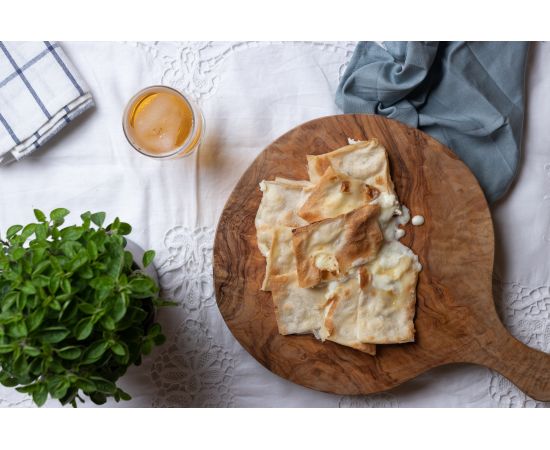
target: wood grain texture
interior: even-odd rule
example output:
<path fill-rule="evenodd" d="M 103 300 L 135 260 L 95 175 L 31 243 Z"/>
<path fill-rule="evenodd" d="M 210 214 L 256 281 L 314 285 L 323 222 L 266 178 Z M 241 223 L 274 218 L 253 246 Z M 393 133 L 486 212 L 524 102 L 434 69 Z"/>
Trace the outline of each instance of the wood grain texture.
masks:
<path fill-rule="evenodd" d="M 492 278 L 494 239 L 491 217 L 484 195 L 472 173 L 450 150 L 426 134 L 395 121 L 372 115 L 340 115 L 325 117 L 308 122 L 283 135 L 264 150 L 244 174 L 231 195 L 220 218 L 216 235 L 214 253 L 214 279 L 218 306 L 231 331 L 246 350 L 268 369 L 284 378 L 313 389 L 340 394 L 368 394 L 392 388 L 436 366 L 459 362 L 482 364 L 498 371 L 535 399 L 550 402 L 550 356 L 525 346 L 510 335 L 498 319 L 492 296 Z M 417 288 L 416 343 L 396 345 L 378 345 L 376 357 L 330 342 L 321 343 L 312 336 L 281 336 L 278 332 L 270 293 L 260 291 L 265 269 L 265 261 L 257 247 L 254 220 L 261 197 L 259 181 L 279 176 L 296 179 L 307 179 L 306 155 L 325 153 L 347 144 L 347 137 L 360 140 L 376 137 L 388 150 L 392 175 L 399 198 L 411 211 L 411 215 L 422 214 L 426 220 L 421 227 L 405 226 L 406 236 L 400 241 L 414 250 L 423 266 Z"/>

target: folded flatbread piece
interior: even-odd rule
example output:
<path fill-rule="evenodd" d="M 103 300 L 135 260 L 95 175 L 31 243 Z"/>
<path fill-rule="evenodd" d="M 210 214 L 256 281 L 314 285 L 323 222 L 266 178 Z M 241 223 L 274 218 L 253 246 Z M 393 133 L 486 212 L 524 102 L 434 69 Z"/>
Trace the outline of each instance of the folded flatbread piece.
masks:
<path fill-rule="evenodd" d="M 296 274 L 296 262 L 292 245 L 292 227 L 275 226 L 272 230 L 272 239 L 269 252 L 266 256 L 266 272 L 261 290 L 270 291 L 270 279 L 274 276 L 289 274 Z"/>
<path fill-rule="evenodd" d="M 338 281 L 329 283 L 327 290 L 327 296 L 328 302 L 325 308 L 325 320 L 324 325 L 328 340 L 357 349 L 369 354 L 374 355 L 376 351 L 376 346 L 372 344 L 367 344 L 360 341 L 358 333 L 358 307 L 360 299 L 360 290 L 358 277 L 354 276 L 342 282 Z"/>
<path fill-rule="evenodd" d="M 366 267 L 371 277 L 362 290 L 358 310 L 358 339 L 362 342 L 381 344 L 410 342 L 414 340 L 414 320 L 416 297 L 416 287 L 418 274 L 421 269 L 418 259 L 411 249 L 396 241 L 384 243 L 376 259 L 370 263 Z"/>
<path fill-rule="evenodd" d="M 380 193 L 377 189 L 367 185 L 364 181 L 350 177 L 344 174 L 337 172 L 330 165 L 314 187 L 310 189 L 310 193 L 305 202 L 298 211 L 298 215 L 310 223 L 342 215 L 366 205 L 376 198 Z"/>
<path fill-rule="evenodd" d="M 277 275 L 271 278 L 272 295 L 279 332 L 284 335 L 313 333 L 318 339 L 327 340 L 351 347 L 374 356 L 377 346 L 370 344 L 365 344 L 358 341 L 356 329 L 358 296 L 353 287 L 346 284 L 335 286 L 330 294 L 327 285 L 306 289 L 299 287 L 296 274 Z"/>
<path fill-rule="evenodd" d="M 276 318 L 280 334 L 299 334 L 312 333 L 316 335 L 320 335 L 324 322 L 324 308 L 327 302 L 325 297 L 326 293 L 326 287 L 322 287 L 307 289 L 300 288 L 297 281 L 297 277 L 295 273 L 280 275 L 271 277 L 270 283 Z"/>
<path fill-rule="evenodd" d="M 322 282 L 344 278 L 350 268 L 369 262 L 375 258 L 384 238 L 378 222 L 378 216 L 381 208 L 377 205 L 367 205 L 348 213 L 331 219 L 327 219 L 294 229 L 292 241 L 296 260 L 299 285 L 306 288 L 315 286 Z"/>
<path fill-rule="evenodd" d="M 336 171 L 344 174 L 350 177 L 360 180 L 382 192 L 394 194 L 394 186 L 390 175 L 388 158 L 385 148 L 379 143 L 377 139 L 371 139 L 366 141 L 362 141 L 352 144 L 322 155 L 307 155 L 309 177 L 311 182 L 317 183 L 330 165 Z"/>
<path fill-rule="evenodd" d="M 263 194 L 255 220 L 257 235 L 258 246 L 261 252 L 265 257 L 268 253 L 272 240 L 273 227 L 278 226 L 295 227 L 305 225 L 309 223 L 295 213 L 301 206 L 306 199 L 308 194 L 305 190 L 305 185 L 303 181 L 295 181 L 283 179 L 279 179 L 279 181 L 263 181 L 259 184 Z"/>

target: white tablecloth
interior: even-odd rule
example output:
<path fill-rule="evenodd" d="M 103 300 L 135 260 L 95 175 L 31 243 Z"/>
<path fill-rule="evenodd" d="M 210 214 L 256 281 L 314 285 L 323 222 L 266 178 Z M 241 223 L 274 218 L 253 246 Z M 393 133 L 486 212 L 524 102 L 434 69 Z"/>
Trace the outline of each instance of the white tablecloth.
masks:
<path fill-rule="evenodd" d="M 222 207 L 242 173 L 264 147 L 293 126 L 317 117 L 339 113 L 333 101 L 337 83 L 354 48 L 354 43 L 218 43 L 66 43 L 61 45 L 90 86 L 97 105 L 31 157 L 0 170 L 0 229 L 33 220 L 32 209 L 70 208 L 74 220 L 85 210 L 106 211 L 111 219 L 117 215 L 134 225 L 133 239 L 144 247 L 157 250 L 156 266 L 166 296 L 176 299 L 180 306 L 163 310 L 158 316 L 169 339 L 139 366 L 131 369 L 121 383 L 134 399 L 110 406 L 298 406 L 335 407 L 366 406 L 402 407 L 421 406 L 545 406 L 532 400 L 499 375 L 483 367 L 460 365 L 437 368 L 387 393 L 358 397 L 339 396 L 315 392 L 282 379 L 262 367 L 236 342 L 223 321 L 215 303 L 212 279 L 212 249 L 214 232 Z M 523 160 L 519 176 L 509 196 L 493 209 L 497 244 L 495 274 L 495 297 L 508 328 L 520 339 L 532 346 L 550 352 L 550 76 L 550 43 L 532 45 L 527 82 L 527 108 Z M 199 152 L 186 159 L 160 162 L 145 158 L 129 148 L 121 129 L 121 115 L 126 102 L 138 89 L 151 84 L 168 84 L 194 96 L 203 110 L 207 126 L 207 136 Z M 31 406 L 29 399 L 13 390 L 0 387 L 0 406 Z M 57 406 L 57 401 L 49 401 L 46 406 Z"/>

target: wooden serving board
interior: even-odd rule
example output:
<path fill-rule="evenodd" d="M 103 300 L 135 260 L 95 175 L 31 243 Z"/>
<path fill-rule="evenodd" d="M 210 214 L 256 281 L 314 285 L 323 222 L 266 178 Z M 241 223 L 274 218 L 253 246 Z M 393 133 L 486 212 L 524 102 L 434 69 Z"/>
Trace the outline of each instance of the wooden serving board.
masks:
<path fill-rule="evenodd" d="M 541 401 L 550 401 L 550 355 L 529 348 L 510 335 L 498 318 L 492 296 L 492 275 L 494 248 L 494 237 L 490 211 L 477 181 L 467 167 L 447 148 L 426 134 L 395 121 L 371 115 L 337 115 L 310 121 L 286 133 L 266 148 L 243 175 L 230 197 L 221 216 L 216 235 L 214 253 L 214 278 L 218 306 L 230 330 L 247 351 L 272 372 L 301 385 L 317 390 L 340 394 L 368 394 L 392 388 L 436 366 L 459 362 L 482 364 L 499 372 L 532 397 Z M 419 227 L 405 226 L 406 236 L 400 241 L 413 249 L 423 266 L 417 287 L 416 342 L 398 345 L 378 345 L 376 357 L 328 341 L 323 343 L 308 335 L 281 336 L 278 332 L 270 293 L 260 290 L 265 271 L 265 261 L 257 247 L 254 220 L 261 197 L 258 185 L 260 181 L 278 176 L 296 179 L 307 179 L 306 155 L 325 153 L 347 144 L 347 137 L 360 140 L 376 137 L 388 150 L 392 174 L 399 200 L 411 209 L 411 215 L 419 214 L 425 216 L 425 224 Z"/>

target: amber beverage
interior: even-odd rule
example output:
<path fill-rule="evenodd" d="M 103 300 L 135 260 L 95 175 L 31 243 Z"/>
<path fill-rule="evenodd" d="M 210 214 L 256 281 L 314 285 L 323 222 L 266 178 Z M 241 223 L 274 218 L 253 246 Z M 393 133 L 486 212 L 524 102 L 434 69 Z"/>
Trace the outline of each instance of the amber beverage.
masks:
<path fill-rule="evenodd" d="M 134 149 L 147 156 L 159 159 L 177 158 L 189 155 L 199 147 L 204 131 L 204 120 L 200 109 L 189 99 L 180 92 L 167 86 L 151 86 L 140 91 L 128 102 L 123 117 L 123 130 L 128 141 Z"/>

